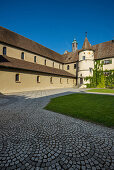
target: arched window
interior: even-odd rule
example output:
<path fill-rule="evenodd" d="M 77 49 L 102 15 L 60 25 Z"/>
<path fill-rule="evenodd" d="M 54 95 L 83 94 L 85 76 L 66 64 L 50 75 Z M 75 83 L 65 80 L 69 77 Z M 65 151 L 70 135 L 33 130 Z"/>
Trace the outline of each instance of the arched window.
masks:
<path fill-rule="evenodd" d="M 37 76 L 37 83 L 40 83 L 40 76 Z"/>
<path fill-rule="evenodd" d="M 53 63 L 53 68 L 54 66 L 54 61 Z"/>
<path fill-rule="evenodd" d="M 70 68 L 69 64 L 68 66 L 67 64 L 67 70 L 71 69 Z"/>
<path fill-rule="evenodd" d="M 44 65 L 46 65 L 46 58 L 44 61 Z"/>
<path fill-rule="evenodd" d="M 21 59 L 25 60 L 24 59 L 24 52 L 22 52 L 21 55 Z"/>
<path fill-rule="evenodd" d="M 36 56 L 34 56 L 34 61 L 36 64 Z"/>
<path fill-rule="evenodd" d="M 17 74 L 15 76 L 15 81 L 18 82 L 20 81 L 20 76 L 21 75 Z"/>
<path fill-rule="evenodd" d="M 6 47 L 3 47 L 3 55 L 6 55 Z"/>
<path fill-rule="evenodd" d="M 59 70 L 60 68 L 60 63 L 59 65 Z"/>
<path fill-rule="evenodd" d="M 50 78 L 50 82 L 52 85 L 53 81 L 52 77 L 50 77 Z"/>

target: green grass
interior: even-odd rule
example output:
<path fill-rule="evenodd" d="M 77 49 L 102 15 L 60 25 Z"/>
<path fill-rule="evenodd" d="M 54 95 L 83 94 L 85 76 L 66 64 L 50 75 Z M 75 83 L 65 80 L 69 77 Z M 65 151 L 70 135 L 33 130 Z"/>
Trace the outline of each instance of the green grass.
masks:
<path fill-rule="evenodd" d="M 73 94 L 59 97 L 51 99 L 50 103 L 45 107 L 45 109 L 60 113 L 71 116 L 77 118 L 93 122 L 104 125 L 110 127 L 114 127 L 114 96 L 103 95 L 93 94 L 84 94 L 76 93 L 78 94 Z"/>
<path fill-rule="evenodd" d="M 114 89 L 90 89 L 92 90 L 87 90 L 87 92 L 94 92 L 107 93 L 114 93 Z"/>

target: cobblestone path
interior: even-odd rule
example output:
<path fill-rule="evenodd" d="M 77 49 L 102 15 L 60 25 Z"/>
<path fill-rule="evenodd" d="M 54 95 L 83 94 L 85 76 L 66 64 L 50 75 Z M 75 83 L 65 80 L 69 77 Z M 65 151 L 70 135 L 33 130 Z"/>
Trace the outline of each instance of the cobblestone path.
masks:
<path fill-rule="evenodd" d="M 13 169 L 13 170 L 17 169 L 20 170 L 24 169 L 31 170 L 35 169 L 50 170 L 52 169 L 57 170 L 65 169 L 68 170 L 81 170 L 90 169 L 94 170 L 98 169 L 103 170 L 107 170 L 114 169 L 114 134 L 113 129 L 97 125 L 56 113 L 49 111 L 44 110 L 43 107 L 49 102 L 51 98 L 56 96 L 70 94 L 79 90 L 73 89 L 59 89 L 57 90 L 52 90 L 38 91 L 19 93 L 11 95 L 5 96 L 0 96 L 0 170 L 6 169 L 8 170 Z"/>

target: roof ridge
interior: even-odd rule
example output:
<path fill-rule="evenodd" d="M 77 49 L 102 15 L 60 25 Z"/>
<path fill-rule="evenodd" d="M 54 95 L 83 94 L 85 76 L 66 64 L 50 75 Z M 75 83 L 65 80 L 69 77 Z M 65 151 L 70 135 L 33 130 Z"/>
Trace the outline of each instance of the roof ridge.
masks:
<path fill-rule="evenodd" d="M 43 45 L 33 40 L 22 35 L 13 31 L 1 26 L 0 27 L 1 28 L 7 30 L 15 34 L 20 36 L 33 42 L 39 45 L 52 51 L 55 53 L 56 53 L 62 56 L 61 54 Z"/>

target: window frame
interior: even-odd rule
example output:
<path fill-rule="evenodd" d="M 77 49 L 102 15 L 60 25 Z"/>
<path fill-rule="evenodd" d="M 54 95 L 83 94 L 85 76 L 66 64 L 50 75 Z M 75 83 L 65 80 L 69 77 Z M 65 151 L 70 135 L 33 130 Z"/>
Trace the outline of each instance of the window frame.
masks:
<path fill-rule="evenodd" d="M 60 78 L 60 84 L 62 84 L 62 78 Z"/>
<path fill-rule="evenodd" d="M 36 63 L 36 56 L 34 56 L 34 63 Z"/>
<path fill-rule="evenodd" d="M 23 51 L 21 54 L 21 59 L 24 60 L 25 59 L 25 55 Z"/>
<path fill-rule="evenodd" d="M 37 83 L 40 83 L 40 77 L 41 76 L 37 75 Z"/>
<path fill-rule="evenodd" d="M 15 75 L 15 81 L 16 83 L 20 83 L 20 75 L 21 74 L 17 73 Z M 18 77 L 17 78 L 17 76 L 18 76 Z"/>
<path fill-rule="evenodd" d="M 47 65 L 47 62 L 45 58 L 44 63 L 44 65 Z"/>
<path fill-rule="evenodd" d="M 7 53 L 7 49 L 4 45 L 3 50 L 3 55 L 6 55 Z"/>
<path fill-rule="evenodd" d="M 53 77 L 50 77 L 50 84 L 53 84 Z"/>
<path fill-rule="evenodd" d="M 74 64 L 74 69 L 76 69 L 76 64 Z"/>
<path fill-rule="evenodd" d="M 82 60 L 85 60 L 85 56 L 82 56 Z"/>
<path fill-rule="evenodd" d="M 67 70 L 70 70 L 70 66 L 68 64 L 67 66 Z"/>

